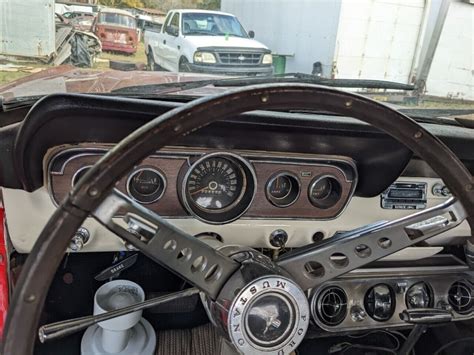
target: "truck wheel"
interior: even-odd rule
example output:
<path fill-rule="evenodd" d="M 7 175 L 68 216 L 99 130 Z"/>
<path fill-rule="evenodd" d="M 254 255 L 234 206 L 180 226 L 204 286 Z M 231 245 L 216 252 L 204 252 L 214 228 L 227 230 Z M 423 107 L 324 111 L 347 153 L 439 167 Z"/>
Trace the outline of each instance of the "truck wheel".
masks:
<path fill-rule="evenodd" d="M 185 58 L 184 56 L 180 58 L 179 67 L 179 72 L 189 72 L 191 71 L 189 66 L 189 62 L 186 57 Z"/>
<path fill-rule="evenodd" d="M 154 57 L 152 52 L 151 49 L 148 51 L 147 58 L 147 66 L 149 71 L 158 71 L 162 69 L 154 60 Z"/>

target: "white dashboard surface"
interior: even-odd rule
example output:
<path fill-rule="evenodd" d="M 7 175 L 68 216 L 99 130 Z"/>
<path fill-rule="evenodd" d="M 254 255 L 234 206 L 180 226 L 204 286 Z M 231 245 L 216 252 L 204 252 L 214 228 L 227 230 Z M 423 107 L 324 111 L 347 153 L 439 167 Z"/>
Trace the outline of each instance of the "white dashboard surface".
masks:
<path fill-rule="evenodd" d="M 329 237 L 338 231 L 346 231 L 379 221 L 396 219 L 411 214 L 414 210 L 404 210 L 382 209 L 380 205 L 380 196 L 370 198 L 353 197 L 342 214 L 337 218 L 330 220 L 324 220 L 246 219 L 242 218 L 234 222 L 223 225 L 213 225 L 207 224 L 193 218 L 168 219 L 168 221 L 190 234 L 195 235 L 208 232 L 216 233 L 221 236 L 225 244 L 238 244 L 253 247 L 261 247 L 270 248 L 269 237 L 272 232 L 277 229 L 283 229 L 287 232 L 289 239 L 286 247 L 298 247 L 312 243 L 312 236 L 317 232 L 323 232 L 325 237 Z M 47 190 L 44 186 L 31 194 L 21 190 L 3 189 L 3 194 L 8 232 L 14 248 L 20 253 L 29 253 L 41 231 L 51 215 L 55 211 L 55 207 Z M 88 218 L 82 226 L 90 231 L 91 238 L 85 245 L 81 252 L 117 251 L 126 249 L 121 240 L 92 218 Z M 466 221 L 455 228 L 426 241 L 432 245 L 441 245 L 450 243 L 455 238 L 470 237 L 470 228 Z M 426 182 L 428 195 L 427 202 L 429 208 L 442 202 L 447 199 L 434 196 L 431 192 L 433 185 L 442 181 L 431 178 L 402 178 L 398 181 Z M 398 256 L 391 255 L 392 258 L 412 259 L 416 257 L 411 249 L 398 252 Z M 418 253 L 420 257 L 425 257 L 440 251 L 439 248 L 429 248 L 423 251 L 419 248 Z"/>

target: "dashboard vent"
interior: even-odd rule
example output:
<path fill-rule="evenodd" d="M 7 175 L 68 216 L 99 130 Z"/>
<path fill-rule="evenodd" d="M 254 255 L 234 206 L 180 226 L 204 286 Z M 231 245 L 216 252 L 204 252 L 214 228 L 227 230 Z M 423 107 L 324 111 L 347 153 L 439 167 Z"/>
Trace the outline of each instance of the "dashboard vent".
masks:
<path fill-rule="evenodd" d="M 316 309 L 317 316 L 323 323 L 330 326 L 334 326 L 339 324 L 345 319 L 347 312 L 347 297 L 345 293 L 342 288 L 334 286 L 324 289 L 319 295 L 317 301 L 317 311 Z"/>
<path fill-rule="evenodd" d="M 448 292 L 448 301 L 450 305 L 457 313 L 462 314 L 466 314 L 471 312 L 474 301 L 471 286 L 467 282 L 463 281 L 459 281 L 452 284 Z"/>

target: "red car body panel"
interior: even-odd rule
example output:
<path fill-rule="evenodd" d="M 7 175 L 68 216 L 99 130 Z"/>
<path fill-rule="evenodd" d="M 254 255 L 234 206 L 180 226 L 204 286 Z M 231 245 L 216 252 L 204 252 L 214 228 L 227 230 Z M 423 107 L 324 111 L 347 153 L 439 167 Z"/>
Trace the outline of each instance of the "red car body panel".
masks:
<path fill-rule="evenodd" d="M 129 54 L 134 54 L 137 50 L 138 41 L 138 37 L 136 28 L 132 29 L 115 26 L 108 24 L 95 24 L 95 33 L 101 41 L 102 45 L 102 49 L 105 51 L 110 51 L 121 52 Z"/>

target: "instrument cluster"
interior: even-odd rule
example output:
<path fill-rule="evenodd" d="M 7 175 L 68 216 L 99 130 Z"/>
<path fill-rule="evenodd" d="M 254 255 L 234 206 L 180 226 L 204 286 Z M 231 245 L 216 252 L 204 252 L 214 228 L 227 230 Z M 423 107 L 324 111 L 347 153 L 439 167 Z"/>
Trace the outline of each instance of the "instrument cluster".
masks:
<path fill-rule="evenodd" d="M 353 194 L 357 181 L 357 173 L 355 164 L 350 158 L 307 155 L 280 154 L 272 152 L 228 151 L 217 152 L 204 149 L 182 149 L 170 148 L 158 152 L 137 165 L 117 186 L 119 190 L 126 193 L 136 201 L 165 217 L 193 217 L 210 224 L 223 224 L 231 222 L 241 217 L 250 218 L 328 219 L 333 218 L 341 213 Z M 61 200 L 71 187 L 75 185 L 88 170 L 107 150 L 64 149 L 52 156 L 48 164 L 48 185 L 53 199 L 56 203 Z"/>

